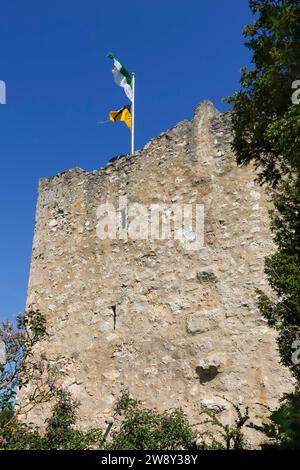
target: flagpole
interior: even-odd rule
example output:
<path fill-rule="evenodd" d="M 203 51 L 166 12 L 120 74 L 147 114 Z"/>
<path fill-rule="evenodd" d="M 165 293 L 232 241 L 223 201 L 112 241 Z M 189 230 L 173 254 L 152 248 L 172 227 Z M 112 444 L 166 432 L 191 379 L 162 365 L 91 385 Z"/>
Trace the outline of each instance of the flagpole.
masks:
<path fill-rule="evenodd" d="M 135 74 L 133 71 L 132 76 L 132 91 L 133 95 L 131 113 L 132 122 L 131 129 L 131 155 L 134 155 L 135 139 Z"/>

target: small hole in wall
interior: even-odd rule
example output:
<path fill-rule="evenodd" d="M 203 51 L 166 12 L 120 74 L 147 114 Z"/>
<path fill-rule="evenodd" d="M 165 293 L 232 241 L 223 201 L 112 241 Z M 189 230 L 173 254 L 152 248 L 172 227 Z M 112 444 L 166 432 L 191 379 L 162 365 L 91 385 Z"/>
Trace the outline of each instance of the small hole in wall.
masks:
<path fill-rule="evenodd" d="M 116 327 L 117 319 L 116 307 L 115 305 L 110 308 L 112 308 L 113 316 L 113 328 L 115 331 Z"/>
<path fill-rule="evenodd" d="M 217 376 L 218 372 L 217 368 L 213 366 L 208 367 L 210 368 L 205 369 L 202 367 L 196 367 L 196 372 L 198 376 L 200 383 L 203 384 L 211 381 Z"/>

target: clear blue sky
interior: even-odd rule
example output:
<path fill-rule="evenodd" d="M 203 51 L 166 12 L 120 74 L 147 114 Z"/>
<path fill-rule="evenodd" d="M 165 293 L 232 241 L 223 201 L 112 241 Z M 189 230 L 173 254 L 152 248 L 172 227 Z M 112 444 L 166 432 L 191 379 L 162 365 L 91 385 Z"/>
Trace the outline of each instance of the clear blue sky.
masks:
<path fill-rule="evenodd" d="M 249 54 L 243 43 L 241 29 L 252 19 L 247 0 L 142 0 L 120 1 L 89 0 L 85 1 L 65 0 L 46 2 L 39 0 L 15 0 L 0 3 L 1 22 L 0 35 L 0 79 L 7 83 L 7 105 L 0 105 L 0 148 L 1 168 L 0 200 L 1 210 L 0 255 L 0 318 L 12 318 L 24 309 L 31 252 L 38 181 L 40 177 L 49 176 L 75 166 L 90 170 L 101 167 L 112 157 L 129 152 L 129 131 L 123 123 L 96 125 L 97 120 L 107 119 L 108 112 L 128 103 L 123 90 L 114 84 L 111 72 L 112 64 L 106 56 L 110 51 L 117 55 L 130 71 L 136 71 L 137 148 L 141 147 L 150 139 L 183 119 L 191 118 L 195 107 L 203 99 L 210 99 L 221 111 L 227 108 L 220 100 L 238 89 L 240 68 L 249 63 Z"/>

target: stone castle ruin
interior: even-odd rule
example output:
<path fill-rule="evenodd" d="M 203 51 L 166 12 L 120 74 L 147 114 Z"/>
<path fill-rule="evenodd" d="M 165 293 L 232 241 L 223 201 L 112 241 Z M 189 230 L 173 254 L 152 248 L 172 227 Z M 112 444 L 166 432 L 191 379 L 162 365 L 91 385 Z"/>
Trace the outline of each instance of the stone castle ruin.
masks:
<path fill-rule="evenodd" d="M 104 426 L 105 419 L 111 415 L 113 406 L 122 389 L 127 388 L 134 398 L 142 399 L 147 406 L 162 410 L 181 406 L 192 423 L 197 423 L 202 409 L 215 410 L 224 421 L 232 419 L 232 409 L 223 396 L 235 403 L 249 406 L 251 416 L 268 414 L 264 405 L 275 407 L 279 398 L 291 385 L 290 373 L 280 365 L 274 334 L 256 309 L 255 288 L 268 289 L 263 272 L 264 258 L 273 249 L 268 216 L 270 198 L 255 182 L 255 173 L 251 167 L 237 167 L 231 147 L 230 113 L 220 114 L 210 102 L 203 102 L 196 110 L 193 119 L 184 121 L 151 141 L 133 157 L 125 156 L 114 159 L 103 168 L 89 173 L 77 168 L 40 181 L 27 307 L 40 310 L 47 317 L 49 338 L 39 346 L 40 351 L 46 350 L 49 358 L 58 361 L 67 374 L 63 383 L 81 404 L 79 410 L 81 427 Z M 163 207 L 162 213 L 175 206 L 180 207 L 193 206 L 193 216 L 179 233 L 185 238 L 183 243 L 174 226 L 161 216 L 159 227 L 165 235 L 152 238 L 146 225 L 147 237 L 130 236 L 129 224 L 132 207 Z M 198 206 L 203 239 L 199 236 L 198 245 L 191 249 L 191 245 L 195 240 L 193 226 Z M 99 217 L 99 207 L 116 207 L 115 217 L 111 215 L 106 227 Z M 31 413 L 30 420 L 39 423 L 45 411 L 42 407 Z M 120 201 L 126 201 L 127 206 L 119 208 Z M 110 237 L 105 235 L 105 229 L 110 229 Z"/>

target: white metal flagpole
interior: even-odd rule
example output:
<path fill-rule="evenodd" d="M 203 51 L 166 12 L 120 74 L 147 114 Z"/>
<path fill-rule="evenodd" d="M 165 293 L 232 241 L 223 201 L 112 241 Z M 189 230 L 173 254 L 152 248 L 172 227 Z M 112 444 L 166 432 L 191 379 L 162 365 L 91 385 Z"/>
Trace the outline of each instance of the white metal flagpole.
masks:
<path fill-rule="evenodd" d="M 133 71 L 132 76 L 132 88 L 133 96 L 131 110 L 131 155 L 134 155 L 135 139 L 135 74 Z"/>

